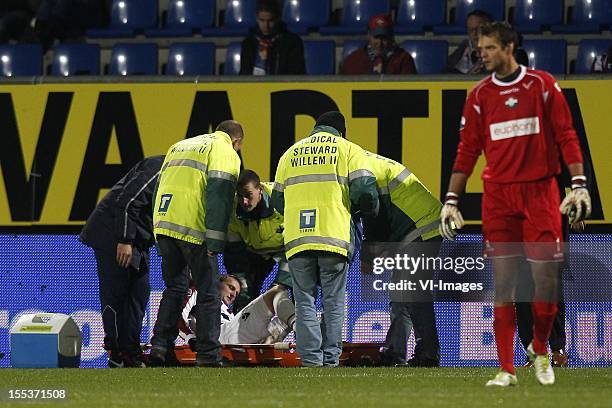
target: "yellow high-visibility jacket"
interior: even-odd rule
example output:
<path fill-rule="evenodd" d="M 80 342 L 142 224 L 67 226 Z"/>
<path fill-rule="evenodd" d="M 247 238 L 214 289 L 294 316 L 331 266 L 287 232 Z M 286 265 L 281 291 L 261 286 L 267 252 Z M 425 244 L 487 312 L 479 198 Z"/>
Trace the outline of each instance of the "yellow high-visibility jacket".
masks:
<path fill-rule="evenodd" d="M 442 204 L 420 181 L 412 172 L 403 165 L 393 160 L 367 151 L 367 154 L 371 168 L 376 177 L 380 203 L 380 210 L 376 218 L 368 220 L 364 218 L 364 224 L 366 239 L 384 242 L 393 242 L 400 241 L 427 240 L 439 235 L 438 229 L 439 219 Z"/>
<path fill-rule="evenodd" d="M 236 182 L 240 169 L 240 158 L 233 149 L 230 136 L 224 132 L 218 131 L 211 134 L 206 134 L 183 140 L 171 146 L 166 155 L 162 168 L 156 194 L 153 218 L 155 236 L 163 235 L 197 244 L 205 244 L 210 251 L 222 251 L 226 240 L 228 224 L 233 210 Z"/>
<path fill-rule="evenodd" d="M 244 212 L 239 206 L 231 219 L 228 232 L 228 237 L 229 243 L 237 242 L 245 244 L 247 249 L 254 253 L 271 256 L 280 252 L 284 252 L 283 235 L 283 223 L 284 219 L 282 215 L 272 207 L 271 200 L 271 196 L 273 183 L 269 182 L 261 182 L 262 188 L 262 200 L 260 204 L 261 210 L 256 214 Z"/>
<path fill-rule="evenodd" d="M 343 138 L 336 129 L 326 126 L 317 126 L 308 137 L 296 143 L 284 153 L 278 164 L 272 197 L 273 205 L 279 212 L 284 213 L 284 242 L 287 259 L 303 251 L 316 250 L 336 253 L 349 257 L 354 249 L 351 240 L 351 211 L 375 212 L 378 208 L 378 197 L 375 178 L 369 167 L 369 161 L 364 150 L 359 146 Z"/>

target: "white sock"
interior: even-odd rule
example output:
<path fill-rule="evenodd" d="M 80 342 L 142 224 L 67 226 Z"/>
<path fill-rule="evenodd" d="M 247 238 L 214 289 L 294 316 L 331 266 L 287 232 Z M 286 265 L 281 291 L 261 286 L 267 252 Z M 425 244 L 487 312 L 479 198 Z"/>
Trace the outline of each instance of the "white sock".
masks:
<path fill-rule="evenodd" d="M 279 319 L 285 323 L 291 330 L 295 330 L 295 307 L 292 301 L 288 296 L 288 290 L 282 290 L 275 295 L 273 299 L 273 305 L 275 312 Z"/>

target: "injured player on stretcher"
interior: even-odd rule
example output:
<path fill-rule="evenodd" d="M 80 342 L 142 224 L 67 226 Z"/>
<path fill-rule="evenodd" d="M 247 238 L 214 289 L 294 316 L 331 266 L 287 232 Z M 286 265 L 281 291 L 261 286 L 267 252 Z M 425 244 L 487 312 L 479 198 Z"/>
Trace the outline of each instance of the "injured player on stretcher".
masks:
<path fill-rule="evenodd" d="M 241 288 L 238 279 L 231 275 L 221 275 L 219 278 L 222 301 L 220 306 L 221 322 L 221 327 L 219 340 L 221 344 L 271 344 L 283 341 L 288 334 L 295 329 L 295 307 L 292 301 L 288 296 L 288 291 L 283 285 L 274 285 L 264 293 L 252 301 L 235 316 L 231 311 L 231 306 L 240 292 Z M 186 299 L 181 318 L 178 323 L 179 336 L 194 349 L 195 342 L 196 324 L 195 311 L 197 296 L 197 291 L 192 286 Z"/>

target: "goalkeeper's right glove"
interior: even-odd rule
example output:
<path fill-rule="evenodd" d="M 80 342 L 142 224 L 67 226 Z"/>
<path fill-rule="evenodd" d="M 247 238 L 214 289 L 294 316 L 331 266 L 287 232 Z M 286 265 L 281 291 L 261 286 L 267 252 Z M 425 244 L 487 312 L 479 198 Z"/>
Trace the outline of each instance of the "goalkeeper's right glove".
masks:
<path fill-rule="evenodd" d="M 439 229 L 441 236 L 449 240 L 453 240 L 458 235 L 457 230 L 462 228 L 465 224 L 462 216 L 457 206 L 459 195 L 453 192 L 447 192 L 445 203 L 441 211 L 440 218 L 440 224 Z"/>

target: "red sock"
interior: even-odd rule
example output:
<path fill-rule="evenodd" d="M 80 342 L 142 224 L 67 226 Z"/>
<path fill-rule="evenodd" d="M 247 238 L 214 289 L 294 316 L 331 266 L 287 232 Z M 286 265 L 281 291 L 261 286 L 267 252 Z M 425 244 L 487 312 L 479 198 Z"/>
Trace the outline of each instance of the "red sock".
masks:
<path fill-rule="evenodd" d="M 498 356 L 499 361 L 502 369 L 508 373 L 515 374 L 515 370 L 513 362 L 514 344 L 514 336 L 516 325 L 516 315 L 514 305 L 508 306 L 498 306 L 494 307 L 494 330 Z"/>
<path fill-rule="evenodd" d="M 534 325 L 533 328 L 533 348 L 536 354 L 547 354 L 547 344 L 553 323 L 557 313 L 557 304 L 555 303 L 540 302 L 534 301 L 532 304 L 532 312 Z"/>

